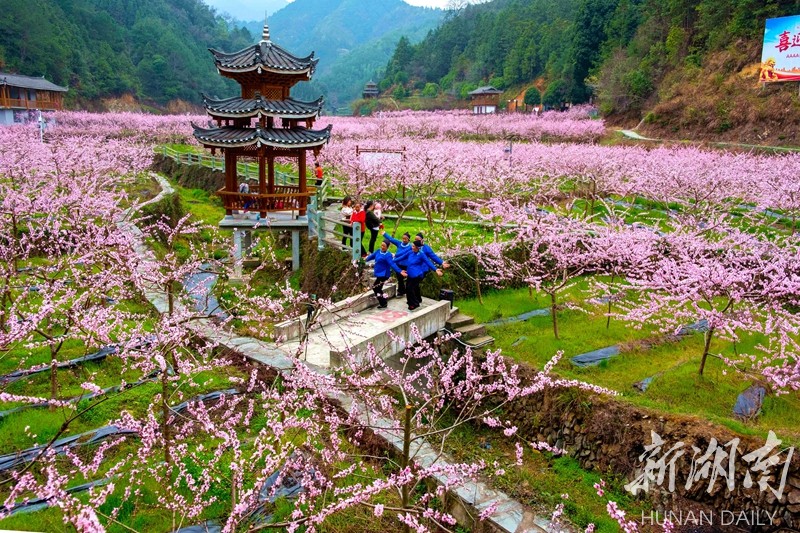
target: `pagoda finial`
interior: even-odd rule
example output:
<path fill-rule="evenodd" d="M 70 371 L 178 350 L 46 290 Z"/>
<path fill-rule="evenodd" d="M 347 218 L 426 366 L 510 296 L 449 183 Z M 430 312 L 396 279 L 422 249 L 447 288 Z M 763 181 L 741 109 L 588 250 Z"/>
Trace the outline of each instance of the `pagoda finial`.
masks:
<path fill-rule="evenodd" d="M 262 33 L 262 41 L 269 42 L 270 40 L 269 27 L 268 27 L 266 11 L 265 13 L 265 21 Z"/>

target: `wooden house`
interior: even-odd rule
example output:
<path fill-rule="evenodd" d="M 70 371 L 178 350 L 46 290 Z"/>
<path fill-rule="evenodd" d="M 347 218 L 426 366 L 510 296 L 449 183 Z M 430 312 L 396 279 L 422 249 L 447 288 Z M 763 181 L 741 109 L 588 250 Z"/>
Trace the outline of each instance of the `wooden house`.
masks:
<path fill-rule="evenodd" d="M 496 113 L 499 106 L 499 95 L 503 92 L 491 86 L 484 86 L 468 93 L 470 98 L 470 103 L 473 110 L 473 114 L 481 114 Z"/>
<path fill-rule="evenodd" d="M 63 94 L 69 89 L 57 85 L 41 77 L 34 77 L 0 72 L 0 124 L 6 124 L 21 123 L 36 119 L 38 115 L 37 110 L 44 111 L 61 110 L 63 105 Z"/>

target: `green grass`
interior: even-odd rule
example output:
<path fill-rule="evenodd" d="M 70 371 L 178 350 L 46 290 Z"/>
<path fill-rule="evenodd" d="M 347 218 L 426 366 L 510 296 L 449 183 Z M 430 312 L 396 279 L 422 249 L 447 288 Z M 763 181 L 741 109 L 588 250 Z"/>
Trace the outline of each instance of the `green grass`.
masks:
<path fill-rule="evenodd" d="M 585 305 L 583 310 L 563 309 L 558 312 L 560 339 L 554 339 L 551 316 L 534 317 L 522 322 L 487 327 L 488 333 L 495 338 L 495 345 L 506 355 L 540 369 L 560 350 L 565 354 L 554 370 L 560 376 L 587 381 L 620 392 L 621 400 L 665 412 L 702 417 L 742 433 L 763 436 L 770 430 L 793 442 L 800 442 L 800 398 L 795 394 L 766 397 L 759 419 L 745 423 L 733 418 L 732 409 L 738 395 L 754 381 L 728 368 L 717 358 L 709 357 L 703 377 L 698 375 L 704 335 L 697 333 L 678 341 L 665 342 L 664 337 L 652 330 L 634 328 L 612 317 L 610 328 L 606 329 L 603 305 Z M 529 297 L 527 289 L 508 289 L 485 294 L 483 306 L 476 299 L 460 300 L 455 303 L 463 313 L 475 317 L 476 322 L 488 322 L 496 318 L 515 316 L 531 310 L 549 307 L 549 299 L 546 295 L 534 292 L 534 298 Z M 579 368 L 569 362 L 570 357 L 620 343 L 625 348 L 621 354 L 595 367 Z M 757 336 L 745 336 L 736 346 L 737 353 L 755 353 L 754 346 L 764 340 Z M 735 356 L 733 343 L 717 338 L 712 341 L 711 353 Z M 577 302 L 585 297 L 586 280 L 582 280 L 577 286 L 566 292 L 562 300 Z M 650 376 L 656 376 L 649 389 L 643 394 L 632 387 L 634 383 Z"/>
<path fill-rule="evenodd" d="M 225 210 L 220 199 L 207 191 L 200 189 L 189 189 L 173 184 L 180 197 L 183 204 L 188 211 L 193 215 L 194 219 L 210 226 L 217 226 L 225 215 Z"/>
<path fill-rule="evenodd" d="M 504 475 L 492 479 L 493 486 L 533 509 L 539 515 L 548 519 L 559 503 L 564 503 L 564 515 L 583 530 L 589 523 L 594 523 L 598 532 L 615 533 L 619 531 L 617 523 L 606 512 L 607 500 L 613 500 L 634 517 L 646 509 L 646 502 L 634 500 L 623 488 L 624 481 L 610 476 L 605 476 L 582 469 L 576 460 L 570 457 L 558 457 L 532 450 L 523 444 L 525 449 L 522 466 L 506 468 Z M 457 461 L 473 461 L 482 459 L 490 465 L 495 461 L 505 465 L 514 459 L 514 441 L 489 428 L 466 425 L 458 428 L 447 442 L 446 449 Z M 605 497 L 598 496 L 593 486 L 602 478 L 607 483 Z M 562 499 L 561 494 L 569 494 L 569 499 Z"/>

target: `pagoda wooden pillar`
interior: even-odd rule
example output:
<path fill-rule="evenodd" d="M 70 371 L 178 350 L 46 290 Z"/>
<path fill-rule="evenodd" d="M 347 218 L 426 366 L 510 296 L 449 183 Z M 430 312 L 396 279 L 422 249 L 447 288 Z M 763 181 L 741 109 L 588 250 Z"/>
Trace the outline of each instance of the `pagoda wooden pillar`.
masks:
<path fill-rule="evenodd" d="M 230 150 L 225 150 L 225 191 L 233 193 L 238 193 L 237 176 L 237 158 L 235 153 Z M 231 205 L 229 202 L 226 207 L 226 215 L 233 215 L 233 210 L 227 207 Z"/>
<path fill-rule="evenodd" d="M 266 175 L 266 163 L 265 150 L 262 148 L 259 152 L 258 160 L 259 164 L 259 194 L 266 194 L 267 190 Z M 263 208 L 260 212 L 261 218 L 266 218 L 267 214 L 265 210 L 263 210 L 267 208 L 265 206 L 266 202 L 262 199 L 258 204 Z"/>
<path fill-rule="evenodd" d="M 275 194 L 275 176 L 274 155 L 268 153 L 267 157 L 268 167 L 268 194 Z"/>
<path fill-rule="evenodd" d="M 306 150 L 301 149 L 298 157 L 299 187 L 299 191 L 302 195 L 307 192 L 306 175 Z M 306 216 L 306 202 L 307 198 L 301 196 L 300 203 L 299 216 Z"/>

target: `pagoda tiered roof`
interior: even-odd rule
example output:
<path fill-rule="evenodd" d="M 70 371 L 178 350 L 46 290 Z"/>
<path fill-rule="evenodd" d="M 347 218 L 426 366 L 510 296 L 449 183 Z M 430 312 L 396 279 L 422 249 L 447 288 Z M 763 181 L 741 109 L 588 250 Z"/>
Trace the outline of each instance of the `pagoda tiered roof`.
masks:
<path fill-rule="evenodd" d="M 257 146 L 268 146 L 276 148 L 315 148 L 327 143 L 330 137 L 332 124 L 321 130 L 314 130 L 302 128 L 245 128 L 228 126 L 224 127 L 205 129 L 192 123 L 194 136 L 199 142 L 208 147 L 216 147 L 223 148 Z"/>
<path fill-rule="evenodd" d="M 285 100 L 264 99 L 260 94 L 256 94 L 255 98 L 249 99 L 238 97 L 223 99 L 212 99 L 204 95 L 203 102 L 207 111 L 211 116 L 223 118 L 243 118 L 261 116 L 278 118 L 299 119 L 308 119 L 317 117 L 320 113 L 323 105 L 324 97 L 312 102 L 305 102 L 290 98 Z"/>
<path fill-rule="evenodd" d="M 314 52 L 305 57 L 297 57 L 270 40 L 268 24 L 265 24 L 261 41 L 251 46 L 234 53 L 226 53 L 213 49 L 209 49 L 213 55 L 217 68 L 221 71 L 232 73 L 243 73 L 256 71 L 260 74 L 263 71 L 279 74 L 305 74 L 310 79 L 315 69 L 319 59 L 314 57 Z"/>

